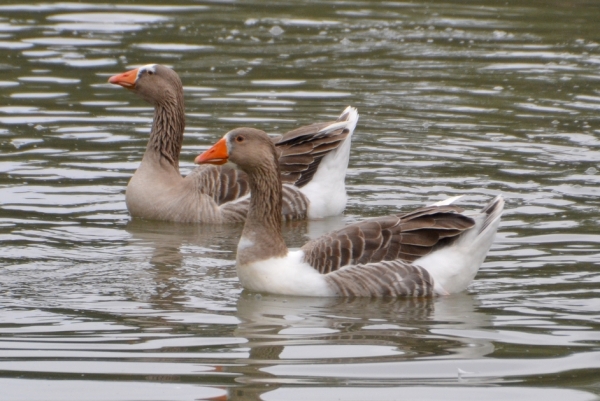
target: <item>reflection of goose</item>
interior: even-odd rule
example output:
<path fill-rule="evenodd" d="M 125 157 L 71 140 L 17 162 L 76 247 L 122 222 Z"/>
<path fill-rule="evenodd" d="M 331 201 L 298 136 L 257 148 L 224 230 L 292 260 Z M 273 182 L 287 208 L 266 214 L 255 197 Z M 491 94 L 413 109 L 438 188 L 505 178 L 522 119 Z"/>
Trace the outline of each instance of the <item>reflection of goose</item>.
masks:
<path fill-rule="evenodd" d="M 156 64 L 151 64 L 110 77 L 109 82 L 128 88 L 154 106 L 154 115 L 150 137 L 142 162 L 128 184 L 126 195 L 127 206 L 132 216 L 158 220 L 182 222 L 225 223 L 244 221 L 247 212 L 249 187 L 246 174 L 228 167 L 201 166 L 184 178 L 179 173 L 179 157 L 182 145 L 185 122 L 183 90 L 179 77 L 172 69 Z M 346 197 L 344 180 L 349 157 L 350 139 L 359 117 L 354 108 L 348 107 L 336 121 L 325 123 L 317 123 L 294 130 L 275 139 L 284 188 L 282 213 L 285 219 L 320 218 L 341 213 L 345 207 Z"/>
<path fill-rule="evenodd" d="M 266 390 L 255 385 L 269 382 L 271 391 L 280 384 L 289 382 L 289 378 L 268 373 L 269 368 L 278 366 L 283 363 L 287 366 L 305 363 L 351 362 L 358 358 L 363 362 L 381 362 L 381 357 L 395 357 L 403 353 L 398 348 L 412 349 L 424 341 L 414 330 L 407 330 L 396 325 L 397 321 L 402 321 L 401 326 L 405 327 L 413 322 L 425 323 L 431 311 L 432 298 L 384 299 L 356 298 L 304 298 L 296 297 L 286 298 L 276 295 L 256 296 L 245 291 L 238 299 L 236 316 L 241 322 L 235 331 L 235 336 L 248 339 L 244 346 L 249 348 L 249 357 L 236 362 L 246 366 L 236 381 L 245 384 L 243 399 L 260 400 L 259 395 L 246 392 L 246 388 L 261 389 L 259 394 Z M 385 324 L 385 328 L 369 327 L 374 325 L 373 319 Z"/>
<path fill-rule="evenodd" d="M 231 276 L 235 273 L 230 268 L 233 264 L 234 255 L 231 250 L 235 249 L 235 240 L 241 233 L 241 225 L 223 225 L 183 224 L 161 221 L 138 219 L 132 219 L 125 227 L 135 245 L 135 255 L 129 252 L 129 258 L 134 258 L 136 265 L 143 267 L 143 273 L 139 278 L 139 286 L 136 286 L 136 297 L 141 297 L 144 302 L 152 303 L 157 310 L 179 310 L 185 308 L 182 302 L 190 297 L 197 280 L 209 288 L 203 288 L 202 295 L 208 299 L 221 299 L 230 296 L 229 289 L 238 285 L 234 279 L 230 286 L 222 282 L 223 275 Z M 235 294 L 239 291 L 236 287 Z"/>
<path fill-rule="evenodd" d="M 464 292 L 440 298 L 348 298 L 314 297 L 293 297 L 266 294 L 258 296 L 245 290 L 237 299 L 236 316 L 242 322 L 238 328 L 244 330 L 244 338 L 250 337 L 268 339 L 287 328 L 340 329 L 340 335 L 348 336 L 348 324 L 352 323 L 357 327 L 396 324 L 400 323 L 405 327 L 411 326 L 426 330 L 448 329 L 459 330 L 477 330 L 488 329 L 492 324 L 492 317 L 477 311 L 480 303 L 475 296 Z"/>
<path fill-rule="evenodd" d="M 266 295 L 258 296 L 245 291 L 238 298 L 236 316 L 240 321 L 234 333 L 235 337 L 248 339 L 242 346 L 249 348 L 249 357 L 235 361 L 242 367 L 234 371 L 243 374 L 234 380 L 244 386 L 232 393 L 232 400 L 257 400 L 266 399 L 264 393 L 293 382 L 322 382 L 322 377 L 308 373 L 310 366 L 328 366 L 331 372 L 345 371 L 339 375 L 324 380 L 351 380 L 347 374 L 349 370 L 365 373 L 375 366 L 384 366 L 389 362 L 411 361 L 420 358 L 443 354 L 445 358 L 481 358 L 494 351 L 493 341 L 480 337 L 468 337 L 472 333 L 479 333 L 492 327 L 493 316 L 476 311 L 479 303 L 476 297 L 464 292 L 441 298 L 327 298 L 286 297 L 279 295 Z M 296 368 L 302 369 L 302 373 L 296 372 Z"/>
<path fill-rule="evenodd" d="M 170 222 L 136 219 L 127 222 L 126 230 L 136 242 L 139 249 L 148 249 L 151 253 L 150 263 L 154 266 L 166 266 L 180 267 L 186 258 L 182 253 L 182 248 L 188 247 L 187 253 L 196 251 L 195 259 L 187 258 L 187 262 L 197 261 L 198 256 L 204 257 L 230 265 L 233 258 L 230 250 L 235 248 L 236 238 L 241 234 L 241 227 L 237 225 L 222 225 L 218 226 L 204 225 L 181 224 Z"/>
<path fill-rule="evenodd" d="M 449 205 L 424 207 L 409 213 L 366 220 L 322 236 L 309 242 L 297 251 L 289 252 L 281 233 L 281 201 L 282 193 L 276 149 L 265 132 L 249 128 L 240 128 L 229 132 L 213 147 L 196 158 L 196 162 L 222 164 L 229 161 L 248 174 L 251 190 L 251 205 L 237 250 L 237 272 L 243 286 L 252 291 L 292 295 L 321 296 L 423 296 L 454 293 L 464 290 L 475 276 L 491 245 L 499 223 L 504 201 L 499 196 L 478 213 L 464 214 L 460 208 Z"/>
<path fill-rule="evenodd" d="M 493 351 L 493 345 L 488 339 L 477 337 L 472 338 L 460 334 L 477 333 L 490 328 L 492 319 L 486 314 L 476 312 L 477 299 L 466 293 L 454 294 L 443 298 L 389 298 L 385 299 L 361 298 L 327 298 L 285 297 L 278 295 L 265 295 L 258 297 L 248 292 L 243 292 L 238 300 L 236 317 L 241 321 L 235 334 L 248 340 L 245 345 L 250 348 L 249 364 L 278 364 L 281 359 L 312 359 L 321 362 L 330 359 L 361 357 L 361 362 L 376 361 L 388 350 L 390 356 L 399 356 L 398 349 L 407 354 L 427 354 L 437 340 L 454 353 L 466 357 L 480 357 Z M 335 350 L 349 347 L 354 348 L 341 356 Z M 430 345 L 424 343 L 423 339 L 429 339 Z"/>
<path fill-rule="evenodd" d="M 398 321 L 422 324 L 432 316 L 435 298 L 343 298 L 321 297 L 289 297 L 267 294 L 258 296 L 245 290 L 240 296 L 237 302 L 237 316 L 242 322 L 239 329 L 244 328 L 244 337 L 251 337 L 267 339 L 279 334 L 284 337 L 280 330 L 289 329 L 313 329 L 314 333 L 320 337 L 329 333 L 340 330 L 340 334 L 348 337 L 349 333 L 341 333 L 347 329 L 350 323 L 360 327 L 364 325 L 372 325 L 375 320 L 393 323 Z M 295 337 L 291 333 L 290 338 Z"/>

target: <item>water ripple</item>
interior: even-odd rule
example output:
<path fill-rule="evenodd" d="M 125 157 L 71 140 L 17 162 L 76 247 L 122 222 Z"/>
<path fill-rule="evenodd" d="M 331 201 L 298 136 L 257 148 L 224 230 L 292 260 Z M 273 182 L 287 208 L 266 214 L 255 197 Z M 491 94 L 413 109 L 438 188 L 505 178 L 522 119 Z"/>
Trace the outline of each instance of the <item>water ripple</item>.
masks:
<path fill-rule="evenodd" d="M 600 177 L 598 42 L 594 40 L 599 8 L 581 1 L 574 8 L 553 2 L 533 2 L 526 7 L 502 4 L 430 3 L 312 3 L 301 12 L 290 4 L 214 2 L 204 6 L 185 0 L 177 5 L 64 3 L 0 4 L 0 46 L 7 55 L 1 62 L 0 95 L 6 100 L 0 108 L 0 297 L 0 399 L 42 399 L 50 392 L 60 399 L 259 399 L 400 398 L 595 399 L 597 395 L 600 258 L 597 214 Z M 125 189 L 144 153 L 152 121 L 152 108 L 132 93 L 106 82 L 110 75 L 157 61 L 178 70 L 184 86 L 187 123 L 181 159 L 182 174 L 194 169 L 193 158 L 229 130 L 243 124 L 280 134 L 302 125 L 335 119 L 347 105 L 357 106 L 361 116 L 353 141 L 347 180 L 349 202 L 345 216 L 283 227 L 290 246 L 299 247 L 308 239 L 366 217 L 400 212 L 461 194 L 460 207 L 477 210 L 496 194 L 504 194 L 508 204 L 494 245 L 468 292 L 438 299 L 396 300 L 299 299 L 252 294 L 242 291 L 235 272 L 235 249 L 242 227 L 207 227 L 130 219 L 125 202 Z"/>

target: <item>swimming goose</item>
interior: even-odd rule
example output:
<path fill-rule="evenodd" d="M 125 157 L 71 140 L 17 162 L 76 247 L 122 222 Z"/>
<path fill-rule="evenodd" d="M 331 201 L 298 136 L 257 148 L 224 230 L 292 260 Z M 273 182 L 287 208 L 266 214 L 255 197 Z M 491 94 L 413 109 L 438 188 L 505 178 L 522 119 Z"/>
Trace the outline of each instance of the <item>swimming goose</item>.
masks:
<path fill-rule="evenodd" d="M 281 233 L 281 208 L 282 188 L 276 149 L 263 131 L 249 128 L 239 128 L 229 132 L 210 149 L 195 158 L 197 164 L 222 164 L 230 162 L 248 174 L 251 191 L 250 208 L 237 249 L 236 268 L 241 284 L 250 291 L 303 296 L 382 297 L 446 295 L 464 290 L 475 276 L 491 245 L 499 224 L 504 201 L 499 195 L 479 212 L 468 214 L 454 205 L 428 206 L 405 213 L 364 220 L 310 241 L 299 250 L 293 251 L 288 250 Z"/>
<path fill-rule="evenodd" d="M 228 167 L 205 165 L 199 167 L 184 178 L 179 171 L 179 157 L 182 146 L 185 123 L 183 88 L 179 77 L 172 69 L 156 64 L 151 64 L 110 77 L 109 82 L 129 89 L 154 106 L 154 114 L 149 141 L 140 165 L 128 183 L 126 194 L 126 205 L 133 217 L 180 222 L 219 223 L 244 222 L 249 204 L 249 190 L 248 177 L 244 172 Z M 348 106 L 336 121 L 304 126 L 272 140 L 276 142 L 278 158 L 284 184 L 282 213 L 285 220 L 310 218 L 315 219 L 340 214 L 346 206 L 345 177 L 349 156 L 351 138 L 358 119 L 356 109 Z"/>

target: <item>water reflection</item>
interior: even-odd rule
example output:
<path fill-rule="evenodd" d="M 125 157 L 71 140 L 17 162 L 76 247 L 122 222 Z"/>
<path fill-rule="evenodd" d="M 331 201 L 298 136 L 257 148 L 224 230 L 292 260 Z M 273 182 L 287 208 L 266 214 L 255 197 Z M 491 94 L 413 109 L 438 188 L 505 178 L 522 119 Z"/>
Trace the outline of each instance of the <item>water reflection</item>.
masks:
<path fill-rule="evenodd" d="M 486 327 L 491 324 L 489 315 L 474 311 L 478 303 L 473 296 L 462 294 L 441 299 L 363 300 L 316 299 L 270 296 L 261 296 L 244 292 L 237 302 L 237 316 L 242 320 L 235 332 L 238 337 L 247 338 L 250 351 L 249 358 L 239 361 L 254 368 L 241 370 L 245 374 L 235 380 L 245 384 L 268 383 L 272 385 L 280 385 L 288 383 L 309 383 L 317 381 L 324 375 L 332 385 L 340 380 L 346 384 L 357 384 L 368 378 L 384 382 L 390 378 L 389 373 L 383 373 L 389 364 L 421 358 L 441 357 L 464 360 L 479 358 L 494 352 L 494 343 L 484 338 L 468 338 L 463 335 L 453 335 L 466 330 Z M 364 366 L 353 371 L 352 366 Z"/>
<path fill-rule="evenodd" d="M 329 334 L 343 328 L 353 327 L 353 331 L 374 330 L 367 332 L 374 337 L 382 338 L 391 334 L 388 329 L 406 330 L 420 326 L 432 329 L 430 324 L 435 323 L 434 328 L 455 329 L 463 329 L 485 327 L 490 323 L 491 317 L 474 311 L 478 303 L 475 297 L 465 293 L 440 298 L 428 299 L 351 299 L 286 297 L 252 294 L 244 291 L 237 303 L 238 315 L 243 322 L 238 328 L 238 332 L 247 332 L 256 327 L 272 326 L 273 333 L 294 334 L 294 328 L 298 328 L 298 335 L 315 327 L 316 334 Z M 307 358 L 306 354 L 301 358 Z M 318 332 L 322 329 L 323 333 Z"/>

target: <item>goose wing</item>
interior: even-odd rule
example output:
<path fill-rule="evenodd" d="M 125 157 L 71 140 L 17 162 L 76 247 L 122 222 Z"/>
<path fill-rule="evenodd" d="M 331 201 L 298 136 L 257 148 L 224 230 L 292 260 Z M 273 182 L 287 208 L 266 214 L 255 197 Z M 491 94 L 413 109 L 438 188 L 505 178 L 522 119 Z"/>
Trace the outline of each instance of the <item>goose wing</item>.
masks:
<path fill-rule="evenodd" d="M 423 207 L 408 213 L 371 219 L 350 225 L 340 230 L 327 234 L 308 243 L 302 248 L 304 252 L 304 260 L 322 274 L 326 274 L 340 270 L 343 266 L 356 265 L 386 261 L 400 261 L 407 265 L 411 262 L 453 242 L 459 235 L 474 226 L 475 221 L 471 218 L 460 213 L 464 210 L 455 205 Z"/>
<path fill-rule="evenodd" d="M 353 131 L 354 127 L 350 121 L 353 115 L 354 108 L 348 107 L 336 121 L 321 123 L 317 123 L 295 129 L 274 140 L 279 153 L 279 162 L 281 171 L 282 181 L 301 188 L 311 180 L 318 168 L 322 159 L 328 154 L 339 147 Z"/>
<path fill-rule="evenodd" d="M 325 276 L 326 280 L 337 296 L 350 297 L 426 297 L 434 296 L 434 280 L 426 269 L 401 260 L 396 260 L 362 265 L 356 265 L 335 271 Z"/>
<path fill-rule="evenodd" d="M 247 174 L 237 169 L 227 166 L 218 166 L 205 164 L 194 169 L 186 179 L 193 180 L 198 192 L 211 197 L 220 210 L 224 222 L 233 223 L 245 221 L 249 208 L 249 199 L 250 189 Z M 282 201 L 282 212 L 285 221 L 306 219 L 309 201 L 305 195 L 295 186 L 285 184 L 283 188 Z"/>
<path fill-rule="evenodd" d="M 308 207 L 308 200 L 304 194 L 296 187 L 291 185 L 284 185 L 282 196 L 282 213 L 285 221 L 300 220 L 306 219 Z M 245 222 L 250 205 L 250 197 L 247 196 L 233 202 L 228 202 L 221 205 L 220 208 L 224 221 L 230 223 Z"/>
<path fill-rule="evenodd" d="M 217 205 L 222 205 L 240 198 L 250 193 L 248 178 L 246 173 L 229 166 L 201 165 L 192 171 L 186 178 L 194 180 L 199 193 L 210 196 L 214 200 Z"/>

